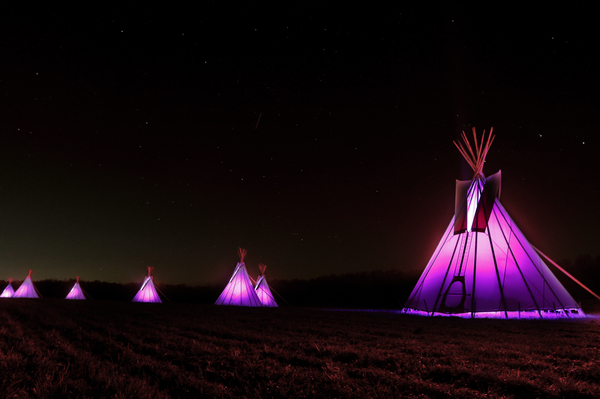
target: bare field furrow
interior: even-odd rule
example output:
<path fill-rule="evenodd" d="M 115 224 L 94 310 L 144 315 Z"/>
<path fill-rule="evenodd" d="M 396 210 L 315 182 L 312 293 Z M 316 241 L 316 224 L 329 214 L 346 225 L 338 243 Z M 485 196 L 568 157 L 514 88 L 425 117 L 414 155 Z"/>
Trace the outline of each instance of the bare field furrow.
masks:
<path fill-rule="evenodd" d="M 599 337 L 600 325 L 595 319 L 546 321 L 532 320 L 472 320 L 412 317 L 386 312 L 357 312 L 294 308 L 260 309 L 183 304 L 154 305 L 104 301 L 24 300 L 0 300 L 0 388 L 1 397 L 57 397 L 215 398 L 254 397 L 258 398 L 455 397 L 573 397 L 600 397 Z"/>

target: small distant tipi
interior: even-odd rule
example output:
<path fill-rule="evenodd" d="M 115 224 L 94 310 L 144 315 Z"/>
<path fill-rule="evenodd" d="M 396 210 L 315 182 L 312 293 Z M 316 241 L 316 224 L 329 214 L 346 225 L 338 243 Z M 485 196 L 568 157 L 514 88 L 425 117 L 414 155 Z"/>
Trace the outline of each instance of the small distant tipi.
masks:
<path fill-rule="evenodd" d="M 483 317 L 518 318 L 524 317 L 547 318 L 585 316 L 579 306 L 551 271 L 511 218 L 500 202 L 500 172 L 486 177 L 483 173 L 484 162 L 494 138 L 491 131 L 485 142 L 485 130 L 480 142 L 473 127 L 474 147 L 462 132 L 463 143 L 454 143 L 474 171 L 472 181 L 456 181 L 455 214 L 439 244 L 407 301 L 403 309 L 405 313 L 427 315 L 450 315 L 473 318 Z"/>
<path fill-rule="evenodd" d="M 74 285 L 65 299 L 76 300 L 84 300 L 86 299 L 82 289 L 79 283 L 79 276 L 76 276 L 76 281 Z"/>
<path fill-rule="evenodd" d="M 278 306 L 273 296 L 265 276 L 265 272 L 267 266 L 263 264 L 259 264 L 259 268 L 261 272 L 261 275 L 256 283 L 255 288 L 257 295 L 263 305 L 267 307 L 278 307 Z"/>
<path fill-rule="evenodd" d="M 153 282 L 153 278 L 152 273 L 154 269 L 153 267 L 148 267 L 148 276 L 146 276 L 144 281 L 140 289 L 136 295 L 133 299 L 133 302 L 163 303 L 160 299 L 156 289 Z"/>
<path fill-rule="evenodd" d="M 9 283 L 0 295 L 0 298 L 9 298 L 13 296 L 14 294 L 14 290 L 12 286 L 12 278 L 9 278 Z"/>
<path fill-rule="evenodd" d="M 256 292 L 248 275 L 244 261 L 247 252 L 245 249 L 239 248 L 238 252 L 240 257 L 240 262 L 237 264 L 233 274 L 224 290 L 215 303 L 216 305 L 239 306 L 259 307 L 263 305 Z"/>
<path fill-rule="evenodd" d="M 21 285 L 14 294 L 12 298 L 39 298 L 38 293 L 31 279 L 32 270 L 29 268 L 28 275 Z"/>

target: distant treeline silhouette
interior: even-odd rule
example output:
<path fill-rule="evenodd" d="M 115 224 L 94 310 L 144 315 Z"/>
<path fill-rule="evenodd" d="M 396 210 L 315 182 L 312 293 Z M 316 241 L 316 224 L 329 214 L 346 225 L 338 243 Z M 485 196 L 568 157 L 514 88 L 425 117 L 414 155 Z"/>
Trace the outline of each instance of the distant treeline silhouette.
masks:
<path fill-rule="evenodd" d="M 375 271 L 324 276 L 308 280 L 274 280 L 268 281 L 280 306 L 327 307 L 356 308 L 374 308 L 395 309 L 401 307 L 417 281 L 418 274 L 409 274 L 395 270 L 386 271 L 379 270 Z M 228 282 L 197 286 L 162 284 L 159 280 L 155 280 L 155 284 L 162 294 L 162 300 L 177 303 L 200 303 L 209 304 L 214 303 Z M 87 295 L 94 300 L 117 300 L 131 301 L 139 289 L 139 283 L 131 283 L 123 284 L 81 280 L 80 284 Z M 72 287 L 75 280 L 62 281 L 56 280 L 33 281 L 41 296 L 47 298 L 64 298 Z M 9 282 L 0 280 L 1 291 Z M 13 281 L 13 286 L 16 290 L 22 281 Z"/>
<path fill-rule="evenodd" d="M 269 282 L 270 286 L 288 302 L 294 306 L 322 307 L 396 309 L 402 307 L 416 283 L 420 274 L 402 272 L 395 270 L 384 271 L 376 269 L 376 271 L 323 276 L 315 279 L 305 280 L 274 280 Z M 274 294 L 275 298 L 281 306 L 281 300 Z"/>
<path fill-rule="evenodd" d="M 376 271 L 330 275 L 307 280 L 268 280 L 279 306 L 395 309 L 401 308 L 413 289 L 422 271 L 412 273 L 395 270 Z M 159 279 L 154 281 L 161 294 L 162 300 L 177 303 L 194 303 L 213 304 L 226 285 L 226 280 L 218 283 L 197 286 L 162 284 Z M 96 300 L 115 300 L 131 301 L 140 287 L 139 283 L 131 283 L 123 284 L 81 280 L 81 286 L 90 298 Z M 595 293 L 600 293 L 600 256 L 594 258 L 589 255 L 580 255 L 573 261 L 565 260 L 558 263 Z M 75 280 L 62 281 L 54 280 L 34 280 L 34 284 L 43 297 L 52 298 L 64 298 L 72 287 Z M 577 301 L 586 301 L 594 297 L 553 266 L 549 266 L 552 271 Z M 0 281 L 0 291 L 7 285 L 9 281 Z M 22 281 L 13 281 L 13 286 L 16 290 Z"/>

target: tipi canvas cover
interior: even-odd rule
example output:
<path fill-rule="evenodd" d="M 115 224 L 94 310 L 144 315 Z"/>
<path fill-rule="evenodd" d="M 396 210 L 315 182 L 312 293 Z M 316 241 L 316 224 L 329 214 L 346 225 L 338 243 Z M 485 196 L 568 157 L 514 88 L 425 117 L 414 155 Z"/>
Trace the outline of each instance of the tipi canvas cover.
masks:
<path fill-rule="evenodd" d="M 9 298 L 13 296 L 14 294 L 14 290 L 12 286 L 12 278 L 9 278 L 9 283 L 0 295 L 0 298 Z"/>
<path fill-rule="evenodd" d="M 163 303 L 159 297 L 156 289 L 153 283 L 153 278 L 152 274 L 154 267 L 148 267 L 148 276 L 146 276 L 144 281 L 140 289 L 134 298 L 132 302 L 140 302 L 159 303 Z"/>
<path fill-rule="evenodd" d="M 426 315 L 452 315 L 464 317 L 491 317 L 514 318 L 529 317 L 544 318 L 585 316 L 578 305 L 553 274 L 510 217 L 499 201 L 500 191 L 500 172 L 486 178 L 482 172 L 485 158 L 493 141 L 492 130 L 484 146 L 485 131 L 479 144 L 473 128 L 475 144 L 473 149 L 463 131 L 463 145 L 455 144 L 475 172 L 472 181 L 456 181 L 455 215 L 405 305 L 403 312 Z"/>
<path fill-rule="evenodd" d="M 236 266 L 235 270 L 227 285 L 215 303 L 217 305 L 240 306 L 258 307 L 263 306 L 256 292 L 248 275 L 245 264 L 243 261 L 246 254 L 247 253 L 245 249 L 239 248 L 240 261 Z"/>
<path fill-rule="evenodd" d="M 14 294 L 12 298 L 40 298 L 31 279 L 32 272 L 30 269 L 28 275 L 21 285 Z"/>
<path fill-rule="evenodd" d="M 84 300 L 86 299 L 82 289 L 79 283 L 79 276 L 76 276 L 76 281 L 74 285 L 69 293 L 66 297 L 65 299 L 78 300 Z"/>
<path fill-rule="evenodd" d="M 258 279 L 255 286 L 255 290 L 259 299 L 264 306 L 269 307 L 278 307 L 278 306 L 273 296 L 264 274 L 266 269 L 266 265 L 260 263 L 259 268 L 261 272 L 261 276 Z"/>

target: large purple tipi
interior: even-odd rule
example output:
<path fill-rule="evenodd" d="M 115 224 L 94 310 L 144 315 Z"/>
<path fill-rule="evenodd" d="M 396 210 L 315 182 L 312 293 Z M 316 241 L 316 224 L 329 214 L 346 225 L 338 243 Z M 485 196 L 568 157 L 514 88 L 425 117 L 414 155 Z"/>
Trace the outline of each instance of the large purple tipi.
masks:
<path fill-rule="evenodd" d="M 431 259 L 427 265 L 406 303 L 403 311 L 410 314 L 433 315 L 450 315 L 473 318 L 484 317 L 519 318 L 523 317 L 546 318 L 585 316 L 579 306 L 553 274 L 507 213 L 500 202 L 500 172 L 485 178 L 482 171 L 486 157 L 494 138 L 491 131 L 484 146 L 485 130 L 479 144 L 473 127 L 474 148 L 463 132 L 463 144 L 454 143 L 475 172 L 472 181 L 456 181 L 455 214 Z"/>
<path fill-rule="evenodd" d="M 29 270 L 28 275 L 19 288 L 14 292 L 13 298 L 40 298 L 31 279 L 32 270 Z"/>
<path fill-rule="evenodd" d="M 148 267 L 148 276 L 146 276 L 144 281 L 140 289 L 132 301 L 135 302 L 161 303 L 163 303 L 159 297 L 156 289 L 153 282 L 153 278 L 152 274 L 154 267 Z"/>
<path fill-rule="evenodd" d="M 247 252 L 245 249 L 239 248 L 238 252 L 240 257 L 240 262 L 237 264 L 233 274 L 229 282 L 215 303 L 217 305 L 240 306 L 258 307 L 263 306 L 256 292 L 248 275 L 244 261 L 245 256 Z"/>

